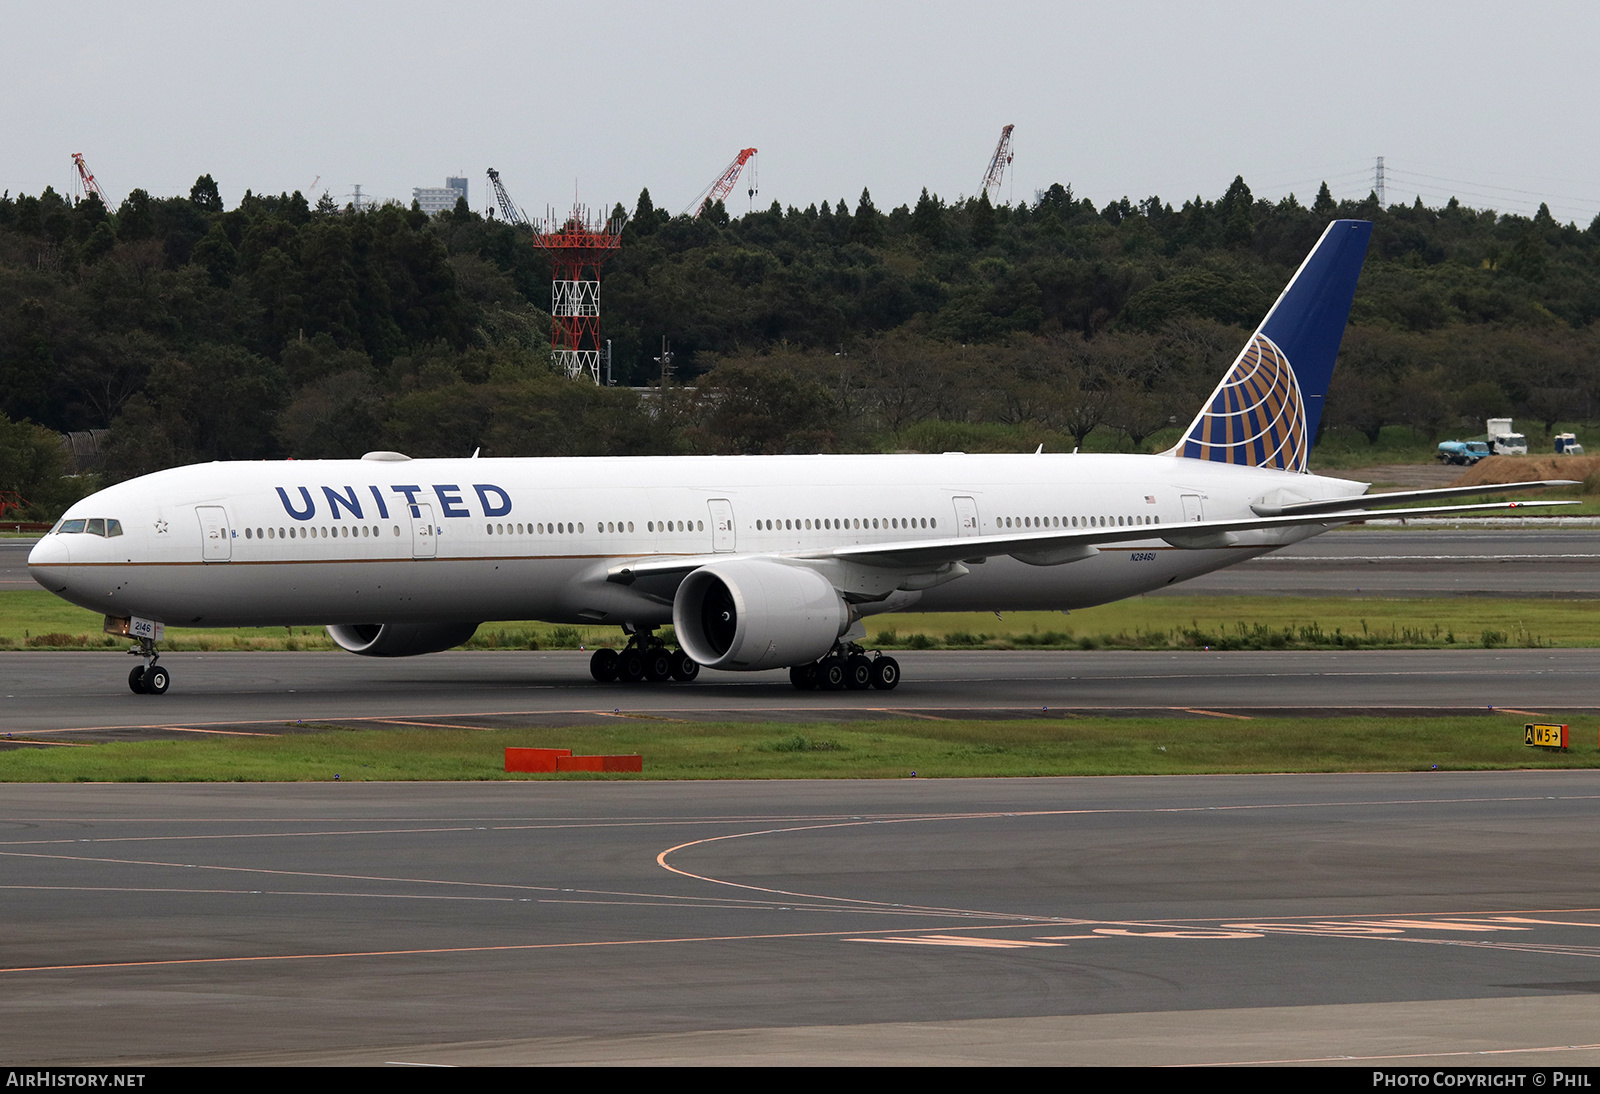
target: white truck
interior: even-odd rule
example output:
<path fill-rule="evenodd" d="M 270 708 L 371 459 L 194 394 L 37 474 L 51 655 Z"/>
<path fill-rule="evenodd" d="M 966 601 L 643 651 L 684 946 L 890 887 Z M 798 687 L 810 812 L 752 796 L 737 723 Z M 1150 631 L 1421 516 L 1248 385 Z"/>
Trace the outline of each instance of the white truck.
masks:
<path fill-rule="evenodd" d="M 1513 418 L 1494 418 L 1487 420 L 1486 439 L 1495 455 L 1526 455 L 1528 451 L 1526 438 L 1523 434 L 1513 431 Z"/>

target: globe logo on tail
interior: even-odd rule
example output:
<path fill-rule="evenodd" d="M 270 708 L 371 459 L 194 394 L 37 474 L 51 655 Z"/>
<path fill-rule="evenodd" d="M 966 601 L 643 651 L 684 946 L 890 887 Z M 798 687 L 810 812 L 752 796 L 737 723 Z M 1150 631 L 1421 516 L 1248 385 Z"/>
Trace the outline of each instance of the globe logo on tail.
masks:
<path fill-rule="evenodd" d="M 1217 388 L 1205 410 L 1194 420 L 1179 450 L 1186 457 L 1234 464 L 1300 472 L 1306 471 L 1310 447 L 1304 402 L 1298 381 L 1285 353 L 1270 339 L 1258 331 Z"/>

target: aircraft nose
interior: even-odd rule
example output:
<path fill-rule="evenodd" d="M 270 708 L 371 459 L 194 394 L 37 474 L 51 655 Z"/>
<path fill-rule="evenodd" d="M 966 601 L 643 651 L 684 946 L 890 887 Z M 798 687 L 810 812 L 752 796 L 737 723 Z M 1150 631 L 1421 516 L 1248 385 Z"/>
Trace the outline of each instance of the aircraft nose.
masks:
<path fill-rule="evenodd" d="M 32 549 L 28 558 L 29 572 L 35 581 L 52 592 L 59 592 L 66 586 L 70 559 L 70 549 L 65 537 L 60 535 L 46 535 Z"/>

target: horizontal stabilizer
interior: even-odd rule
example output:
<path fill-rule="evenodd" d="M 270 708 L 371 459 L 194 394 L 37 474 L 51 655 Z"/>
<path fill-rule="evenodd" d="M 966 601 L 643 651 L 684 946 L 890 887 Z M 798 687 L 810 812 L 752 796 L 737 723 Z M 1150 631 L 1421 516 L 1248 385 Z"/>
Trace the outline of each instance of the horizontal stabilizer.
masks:
<path fill-rule="evenodd" d="M 1386 505 L 1439 500 L 1457 497 L 1469 497 L 1546 488 L 1582 485 L 1576 480 L 1540 480 L 1505 484 L 1493 484 L 1356 495 L 1337 499 L 1300 502 L 1276 506 L 1260 504 L 1252 506 L 1253 511 L 1262 516 L 1272 516 L 1329 512 Z"/>

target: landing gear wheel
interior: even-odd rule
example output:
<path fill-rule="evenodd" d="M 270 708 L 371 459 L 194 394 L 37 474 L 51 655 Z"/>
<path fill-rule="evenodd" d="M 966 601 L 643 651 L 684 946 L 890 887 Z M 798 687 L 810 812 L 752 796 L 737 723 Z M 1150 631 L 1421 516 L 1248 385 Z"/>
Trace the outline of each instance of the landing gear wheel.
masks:
<path fill-rule="evenodd" d="M 673 655 L 673 666 L 672 675 L 681 682 L 691 682 L 698 676 L 701 666 L 682 650 L 677 650 Z"/>
<path fill-rule="evenodd" d="M 900 669 L 897 661 L 893 657 L 881 656 L 872 663 L 872 686 L 881 690 L 892 690 L 897 686 L 900 680 Z"/>
<path fill-rule="evenodd" d="M 873 685 L 873 665 L 871 659 L 862 654 L 854 654 L 847 658 L 844 665 L 845 685 L 849 690 L 866 690 Z"/>
<path fill-rule="evenodd" d="M 610 682 L 617 679 L 619 672 L 619 657 L 615 650 L 603 648 L 595 651 L 591 657 L 590 670 L 592 677 L 598 682 Z"/>
<path fill-rule="evenodd" d="M 142 665 L 131 669 L 128 679 L 128 684 L 132 692 L 136 694 L 146 694 L 144 679 L 146 670 Z"/>
<path fill-rule="evenodd" d="M 790 675 L 792 685 L 798 690 L 811 690 L 817 688 L 818 666 L 814 663 L 791 666 Z"/>
<path fill-rule="evenodd" d="M 663 648 L 657 648 L 649 651 L 644 655 L 645 671 L 645 679 L 654 683 L 665 682 L 673 676 L 674 660 L 671 654 Z"/>
<path fill-rule="evenodd" d="M 835 691 L 844 689 L 846 685 L 845 666 L 843 660 L 837 657 L 828 657 L 817 664 L 816 669 L 817 686 L 822 690 Z"/>
<path fill-rule="evenodd" d="M 144 672 L 142 684 L 143 689 L 147 694 L 162 695 L 167 691 L 170 684 L 170 675 L 166 669 L 158 665 L 154 665 Z"/>
<path fill-rule="evenodd" d="M 618 669 L 619 680 L 629 683 L 637 683 L 643 681 L 646 675 L 646 659 L 644 654 L 636 649 L 626 649 L 619 654 Z"/>

